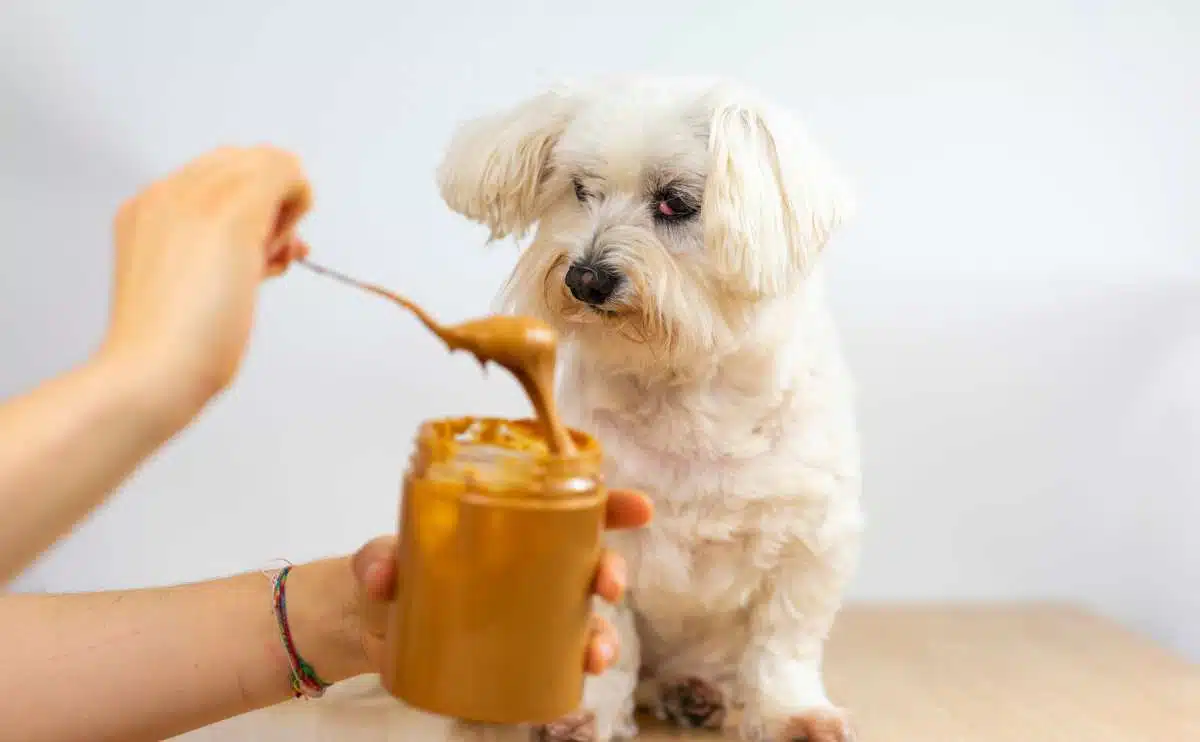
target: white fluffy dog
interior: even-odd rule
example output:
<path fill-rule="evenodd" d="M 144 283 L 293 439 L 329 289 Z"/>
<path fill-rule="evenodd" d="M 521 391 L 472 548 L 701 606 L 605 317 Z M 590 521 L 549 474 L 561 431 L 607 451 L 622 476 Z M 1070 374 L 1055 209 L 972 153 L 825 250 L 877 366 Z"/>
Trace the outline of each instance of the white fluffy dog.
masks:
<path fill-rule="evenodd" d="M 589 681 L 579 714 L 531 732 L 536 740 L 606 740 L 634 735 L 636 704 L 685 725 L 735 727 L 744 740 L 841 742 L 852 737 L 846 715 L 827 698 L 822 679 L 822 648 L 857 558 L 862 519 L 859 505 L 860 465 L 851 386 L 825 299 L 818 264 L 822 248 L 849 211 L 847 194 L 827 161 L 791 117 L 736 85 L 701 80 L 665 79 L 608 82 L 547 92 L 508 111 L 467 123 L 455 135 L 439 172 L 441 191 L 450 208 L 489 227 L 493 238 L 537 232 L 520 258 L 505 292 L 509 309 L 546 319 L 564 338 L 560 403 L 569 424 L 597 435 L 605 447 L 609 485 L 643 490 L 656 504 L 656 518 L 647 529 L 614 535 L 610 544 L 628 559 L 630 591 L 623 607 L 605 610 L 622 635 L 622 658 L 612 670 Z M 478 729 L 468 735 L 497 736 L 499 729 Z"/>

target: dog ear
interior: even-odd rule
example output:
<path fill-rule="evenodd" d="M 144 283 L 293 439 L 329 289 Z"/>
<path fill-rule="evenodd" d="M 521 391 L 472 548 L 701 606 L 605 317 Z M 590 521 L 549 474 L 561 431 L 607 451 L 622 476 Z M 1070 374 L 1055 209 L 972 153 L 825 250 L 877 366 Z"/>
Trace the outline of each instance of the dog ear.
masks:
<path fill-rule="evenodd" d="M 548 201 L 544 186 L 549 176 L 549 159 L 554 146 L 574 115 L 577 105 L 577 97 L 564 87 L 535 97 L 509 110 L 477 119 L 462 125 L 454 135 L 438 171 L 438 181 L 442 198 L 451 209 L 488 227 L 493 241 L 509 236 L 522 237 L 538 219 Z"/>
<path fill-rule="evenodd" d="M 751 295 L 764 296 L 784 292 L 810 271 L 814 260 L 834 230 L 852 215 L 853 205 L 849 191 L 827 159 L 809 139 L 801 124 L 784 112 L 727 90 L 717 93 L 709 128 L 710 167 L 702 210 L 705 237 L 719 273 L 733 285 Z"/>

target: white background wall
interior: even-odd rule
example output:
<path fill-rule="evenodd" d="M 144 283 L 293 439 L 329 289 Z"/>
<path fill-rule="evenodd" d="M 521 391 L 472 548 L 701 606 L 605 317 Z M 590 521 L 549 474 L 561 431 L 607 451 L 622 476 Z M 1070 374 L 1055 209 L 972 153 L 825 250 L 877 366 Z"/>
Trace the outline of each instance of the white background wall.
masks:
<path fill-rule="evenodd" d="M 304 228 L 321 260 L 402 289 L 448 320 L 483 314 L 516 254 L 511 246 L 483 250 L 483 233 L 445 210 L 432 186 L 432 171 L 453 123 L 536 91 L 556 78 L 620 72 L 721 73 L 744 78 L 799 110 L 858 183 L 862 213 L 829 250 L 835 299 L 861 386 L 871 532 L 855 597 L 881 599 L 1077 598 L 1200 658 L 1200 376 L 1200 138 L 1200 4 L 1193 2 L 795 2 L 350 2 L 29 2 L 0 5 L 0 397 L 15 393 L 84 357 L 105 323 L 111 211 L 140 184 L 213 145 L 267 140 L 299 151 L 315 180 L 319 204 Z M 470 359 L 447 357 L 408 317 L 300 272 L 267 288 L 252 351 L 237 387 L 20 583 L 27 589 L 87 589 L 181 581 L 346 550 L 393 527 L 400 474 L 417 421 L 444 413 L 522 413 L 517 387 L 503 376 L 482 379 Z"/>

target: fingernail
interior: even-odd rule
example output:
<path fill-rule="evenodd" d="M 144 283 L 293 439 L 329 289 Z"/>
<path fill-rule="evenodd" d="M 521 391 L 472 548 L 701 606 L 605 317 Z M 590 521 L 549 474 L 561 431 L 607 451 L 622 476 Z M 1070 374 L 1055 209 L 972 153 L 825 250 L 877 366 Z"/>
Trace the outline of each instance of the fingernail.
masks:
<path fill-rule="evenodd" d="M 608 642 L 601 642 L 599 645 L 599 651 L 602 661 L 606 666 L 612 661 L 614 654 L 614 648 L 612 644 Z"/>

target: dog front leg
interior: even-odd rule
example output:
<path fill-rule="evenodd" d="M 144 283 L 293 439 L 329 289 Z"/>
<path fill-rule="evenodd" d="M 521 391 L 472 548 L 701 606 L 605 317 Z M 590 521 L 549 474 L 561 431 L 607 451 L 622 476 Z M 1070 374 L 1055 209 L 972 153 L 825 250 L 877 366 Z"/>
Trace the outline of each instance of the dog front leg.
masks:
<path fill-rule="evenodd" d="M 823 645 L 841 603 L 841 595 L 852 564 L 853 553 L 807 554 L 776 569 L 764 594 L 751 608 L 749 641 L 739 666 L 738 675 L 745 706 L 740 726 L 741 738 L 747 742 L 848 742 L 854 736 L 846 713 L 832 704 L 826 695 L 822 675 Z"/>

